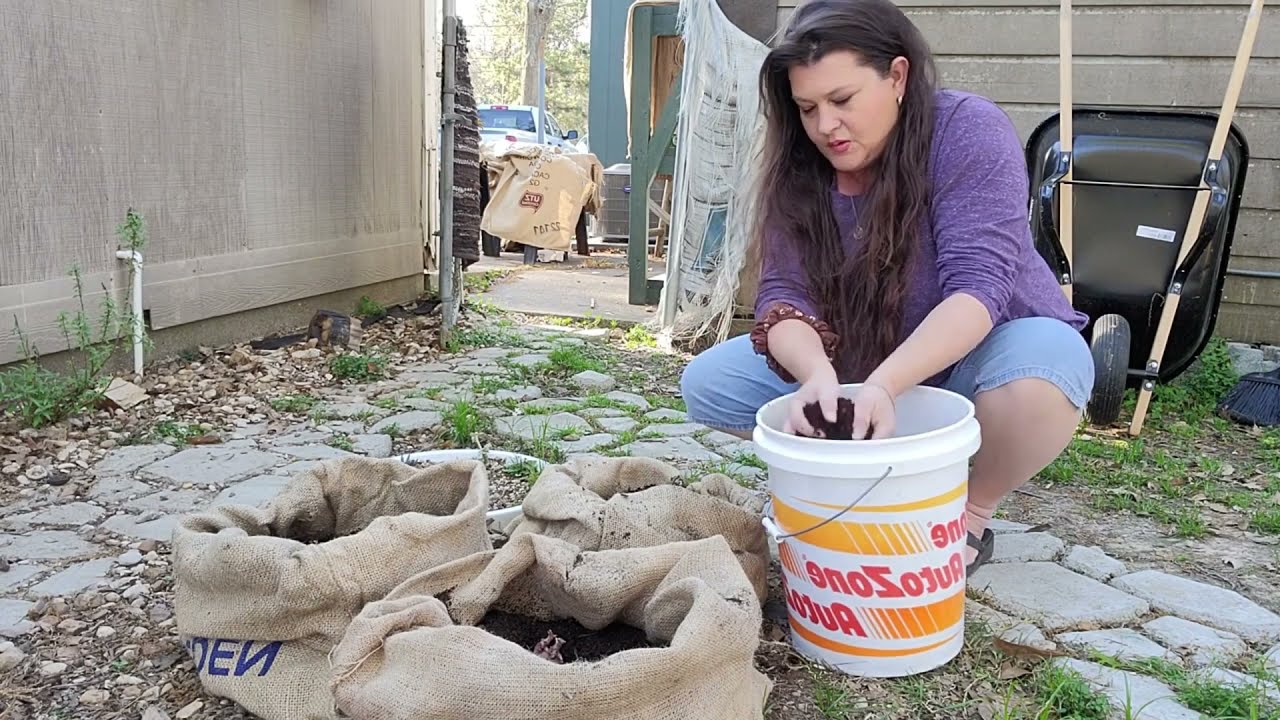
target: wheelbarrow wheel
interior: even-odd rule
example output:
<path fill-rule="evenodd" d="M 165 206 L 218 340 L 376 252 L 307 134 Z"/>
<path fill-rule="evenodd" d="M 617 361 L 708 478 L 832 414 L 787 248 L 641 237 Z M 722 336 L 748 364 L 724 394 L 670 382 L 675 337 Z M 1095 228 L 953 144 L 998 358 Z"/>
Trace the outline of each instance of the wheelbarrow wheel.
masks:
<path fill-rule="evenodd" d="M 1098 425 L 1108 425 L 1114 423 L 1120 414 L 1126 389 L 1129 367 L 1131 336 L 1130 326 L 1125 318 L 1115 313 L 1098 317 L 1092 332 L 1091 348 L 1095 366 L 1095 380 L 1092 394 L 1087 407 L 1087 414 L 1091 423 Z"/>

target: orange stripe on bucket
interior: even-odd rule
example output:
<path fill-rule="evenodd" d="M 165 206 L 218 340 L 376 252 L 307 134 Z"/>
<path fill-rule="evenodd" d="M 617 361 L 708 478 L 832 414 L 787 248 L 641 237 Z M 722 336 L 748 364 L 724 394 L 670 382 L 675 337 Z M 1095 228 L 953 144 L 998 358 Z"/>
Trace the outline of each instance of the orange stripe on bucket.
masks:
<path fill-rule="evenodd" d="M 839 642 L 820 636 L 802 625 L 792 618 L 790 624 L 794 631 L 805 640 L 828 651 L 841 654 L 864 657 L 903 657 L 927 652 L 942 646 L 954 640 L 959 631 L 944 639 L 921 646 L 906 648 L 873 648 L 851 645 Z"/>
<path fill-rule="evenodd" d="M 856 508 L 858 512 L 879 513 L 892 513 L 923 510 L 939 507 L 963 497 L 967 492 L 967 479 L 947 492 L 917 501 L 884 505 L 861 505 Z M 835 510 L 843 510 L 847 504 L 835 504 L 821 503 L 802 498 L 796 498 L 807 504 L 826 509 Z"/>
<path fill-rule="evenodd" d="M 861 608 L 872 621 L 870 625 L 873 632 L 884 639 L 908 639 L 936 634 L 962 621 L 964 612 L 964 591 L 962 590 L 948 597 L 934 603 L 921 606 L 892 608 L 879 607 Z"/>
<path fill-rule="evenodd" d="M 833 521 L 797 536 L 804 543 L 836 552 L 867 555 L 902 556 L 915 554 L 919 552 L 916 548 L 928 547 L 925 538 L 913 523 L 854 523 Z M 817 525 L 827 519 L 795 509 L 775 497 L 773 501 L 775 519 L 784 533 L 794 533 Z"/>

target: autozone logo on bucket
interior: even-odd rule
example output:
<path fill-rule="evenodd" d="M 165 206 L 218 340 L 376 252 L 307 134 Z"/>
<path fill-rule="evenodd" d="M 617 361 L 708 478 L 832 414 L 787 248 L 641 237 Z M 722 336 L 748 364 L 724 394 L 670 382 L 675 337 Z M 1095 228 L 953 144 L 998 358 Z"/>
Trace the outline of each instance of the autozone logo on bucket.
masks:
<path fill-rule="evenodd" d="M 949 642 L 963 628 L 964 586 L 963 544 L 968 528 L 962 506 L 958 516 L 944 523 L 892 523 L 900 528 L 887 530 L 874 524 L 861 524 L 862 536 L 878 538 L 866 556 L 839 551 L 827 546 L 806 545 L 805 534 L 779 542 L 783 585 L 793 630 L 797 635 L 831 652 L 852 656 L 900 657 L 927 652 Z M 845 542 L 859 544 L 856 533 Z"/>

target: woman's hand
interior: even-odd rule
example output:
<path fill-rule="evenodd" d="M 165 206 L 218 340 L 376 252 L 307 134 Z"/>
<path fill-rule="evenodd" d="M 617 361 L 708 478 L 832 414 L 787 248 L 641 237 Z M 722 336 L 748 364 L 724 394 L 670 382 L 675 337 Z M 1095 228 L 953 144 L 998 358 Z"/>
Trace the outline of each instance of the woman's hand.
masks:
<path fill-rule="evenodd" d="M 842 390 L 836 373 L 830 362 L 824 362 L 813 370 L 807 379 L 793 395 L 788 408 L 788 416 L 783 429 L 785 433 L 816 437 L 821 436 L 806 418 L 804 411 L 806 406 L 817 403 L 827 423 L 835 423 L 837 418 L 837 402 Z"/>
<path fill-rule="evenodd" d="M 896 417 L 896 405 L 892 392 L 877 383 L 863 383 L 852 398 L 854 406 L 854 414 L 852 436 L 854 440 L 863 439 L 880 439 L 890 437 L 895 429 Z"/>

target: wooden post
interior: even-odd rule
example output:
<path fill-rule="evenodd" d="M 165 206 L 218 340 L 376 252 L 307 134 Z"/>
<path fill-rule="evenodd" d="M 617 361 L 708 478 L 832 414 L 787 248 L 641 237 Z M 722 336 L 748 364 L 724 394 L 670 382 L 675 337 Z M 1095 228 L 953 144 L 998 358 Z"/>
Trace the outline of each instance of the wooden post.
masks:
<path fill-rule="evenodd" d="M 1181 238 L 1175 270 L 1181 266 L 1199 236 L 1210 198 L 1209 176 L 1216 174 L 1235 113 L 1264 5 L 1264 0 L 1253 0 L 1250 8 L 1205 164 L 1189 220 Z M 1166 295 L 1146 369 L 1150 374 L 1158 373 L 1183 289 L 1180 282 L 1172 280 Z M 1129 430 L 1131 437 L 1141 434 L 1156 380 L 1146 379 L 1142 384 Z"/>

